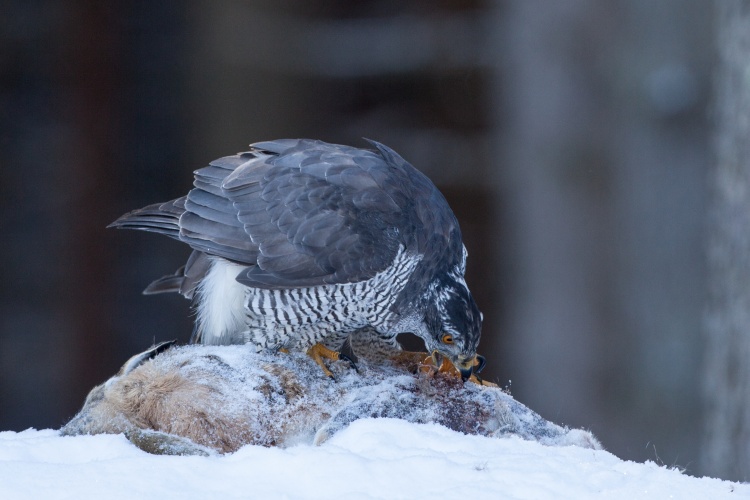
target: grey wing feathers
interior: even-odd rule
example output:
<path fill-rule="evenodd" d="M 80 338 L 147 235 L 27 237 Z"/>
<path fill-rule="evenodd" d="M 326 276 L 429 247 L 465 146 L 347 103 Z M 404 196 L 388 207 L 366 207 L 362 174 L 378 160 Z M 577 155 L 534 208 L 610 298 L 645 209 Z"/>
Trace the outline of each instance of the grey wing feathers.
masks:
<path fill-rule="evenodd" d="M 370 278 L 390 265 L 403 239 L 399 229 L 404 223 L 403 207 L 410 202 L 404 191 L 404 183 L 390 177 L 390 170 L 399 168 L 386 162 L 380 153 L 309 140 L 284 140 L 254 143 L 250 152 L 218 159 L 195 172 L 194 188 L 186 196 L 168 203 L 152 205 L 125 215 L 111 226 L 159 232 L 186 242 L 196 251 L 225 258 L 248 266 L 248 270 L 237 277 L 238 281 L 249 286 L 264 288 L 284 288 L 359 281 Z M 158 280 L 150 288 L 151 294 L 183 287 L 179 273 Z"/>
<path fill-rule="evenodd" d="M 270 157 L 259 165 L 251 163 L 238 168 L 227 177 L 222 186 L 227 197 L 232 200 L 245 231 L 258 246 L 257 264 L 237 279 L 246 285 L 264 287 L 294 287 L 358 281 L 372 277 L 391 263 L 399 244 L 396 240 L 387 241 L 380 238 L 386 225 L 396 225 L 401 209 L 384 194 L 379 197 L 388 201 L 381 206 L 367 205 L 362 200 L 376 200 L 378 196 L 361 196 L 362 191 L 381 191 L 374 178 L 353 161 L 356 155 L 372 153 L 352 148 L 330 145 L 316 141 L 296 141 L 295 147 L 284 150 L 283 155 Z M 276 143 L 259 143 L 266 151 L 281 150 Z M 380 218 L 367 225 L 368 211 L 378 211 Z"/>

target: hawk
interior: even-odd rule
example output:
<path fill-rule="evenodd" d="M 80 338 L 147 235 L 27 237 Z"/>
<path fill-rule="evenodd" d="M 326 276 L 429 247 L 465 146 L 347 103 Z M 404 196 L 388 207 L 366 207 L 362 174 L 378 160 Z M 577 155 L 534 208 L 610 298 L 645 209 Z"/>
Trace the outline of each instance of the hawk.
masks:
<path fill-rule="evenodd" d="M 482 316 L 464 279 L 467 254 L 456 217 L 435 185 L 393 150 L 372 140 L 374 151 L 308 139 L 283 139 L 252 144 L 250 151 L 221 158 L 194 172 L 194 188 L 185 196 L 130 212 L 113 222 L 110 227 L 135 229 L 160 233 L 188 244 L 193 250 L 185 266 L 151 284 L 143 293 L 178 292 L 195 302 L 198 316 L 191 342 L 206 344 L 253 344 L 259 349 L 306 349 L 329 376 L 320 356 L 342 360 L 341 351 L 349 336 L 364 328 L 373 329 L 380 342 L 397 347 L 396 335 L 409 331 L 422 338 L 429 352 L 451 361 L 465 379 L 471 376 L 473 367 L 484 362 L 475 354 L 480 339 Z"/>

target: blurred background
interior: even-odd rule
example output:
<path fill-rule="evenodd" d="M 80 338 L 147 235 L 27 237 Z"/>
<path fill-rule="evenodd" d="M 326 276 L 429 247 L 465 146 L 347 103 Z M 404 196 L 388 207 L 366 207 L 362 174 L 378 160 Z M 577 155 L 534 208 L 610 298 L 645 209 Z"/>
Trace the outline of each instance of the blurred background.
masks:
<path fill-rule="evenodd" d="M 485 316 L 481 352 L 489 359 L 485 374 L 550 421 L 593 430 L 608 450 L 621 457 L 742 479 L 748 475 L 705 462 L 701 452 L 706 436 L 703 378 L 707 289 L 706 220 L 713 155 L 710 107 L 716 54 L 714 4 L 700 0 L 561 1 L 491 0 L 330 0 L 98 1 L 4 0 L 0 24 L 0 430 L 59 427 L 78 410 L 89 388 L 112 375 L 129 356 L 163 339 L 189 340 L 192 327 L 190 304 L 179 295 L 141 296 L 142 289 L 153 279 L 175 271 L 190 253 L 185 245 L 154 235 L 104 229 L 123 212 L 183 195 L 191 186 L 192 172 L 218 157 L 245 150 L 250 142 L 286 137 L 307 137 L 365 147 L 364 136 L 392 147 L 437 183 L 458 215 L 470 255 L 467 280 Z"/>

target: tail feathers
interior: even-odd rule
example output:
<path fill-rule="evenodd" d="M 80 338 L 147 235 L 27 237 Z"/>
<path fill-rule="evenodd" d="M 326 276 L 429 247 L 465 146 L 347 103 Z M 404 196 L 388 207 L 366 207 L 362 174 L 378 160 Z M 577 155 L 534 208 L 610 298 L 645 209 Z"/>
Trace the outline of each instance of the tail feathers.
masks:
<path fill-rule="evenodd" d="M 184 265 L 172 275 L 168 275 L 158 279 L 149 284 L 142 292 L 145 295 L 173 292 L 178 292 L 180 291 L 185 280 L 183 272 L 184 270 Z"/>
<path fill-rule="evenodd" d="M 210 260 L 208 256 L 202 252 L 197 251 L 193 251 L 186 264 L 178 269 L 174 274 L 165 276 L 154 281 L 142 293 L 146 295 L 173 292 L 177 292 L 181 294 L 185 297 L 192 300 L 196 289 L 201 280 L 205 277 L 210 265 Z"/>
<path fill-rule="evenodd" d="M 159 233 L 178 239 L 180 230 L 179 223 L 180 216 L 185 212 L 185 196 L 165 203 L 157 203 L 128 213 L 122 216 L 109 225 L 108 228 L 117 228 L 134 229 Z"/>

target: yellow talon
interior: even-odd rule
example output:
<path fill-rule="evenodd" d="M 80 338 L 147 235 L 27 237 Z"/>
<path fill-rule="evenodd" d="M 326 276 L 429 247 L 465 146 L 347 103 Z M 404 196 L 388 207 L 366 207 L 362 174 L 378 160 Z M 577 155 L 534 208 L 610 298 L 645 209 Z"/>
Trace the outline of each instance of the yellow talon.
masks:
<path fill-rule="evenodd" d="M 340 353 L 327 348 L 319 342 L 308 349 L 307 353 L 321 368 L 326 376 L 334 378 L 333 373 L 328 368 L 323 361 L 323 357 L 334 361 L 340 359 Z"/>
<path fill-rule="evenodd" d="M 438 373 L 443 373 L 458 374 L 458 370 L 455 367 L 452 362 L 447 359 L 449 358 L 443 357 L 441 365 L 438 369 Z"/>

